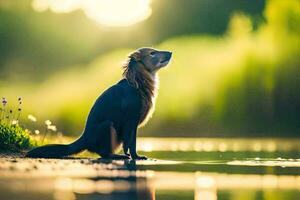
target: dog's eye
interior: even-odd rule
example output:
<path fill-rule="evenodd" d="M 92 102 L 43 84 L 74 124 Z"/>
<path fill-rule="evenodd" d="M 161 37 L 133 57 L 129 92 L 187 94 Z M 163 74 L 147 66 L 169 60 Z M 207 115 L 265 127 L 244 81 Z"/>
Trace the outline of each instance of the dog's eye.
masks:
<path fill-rule="evenodd" d="M 153 51 L 149 53 L 151 54 L 149 55 L 154 56 L 156 52 L 154 51 Z"/>

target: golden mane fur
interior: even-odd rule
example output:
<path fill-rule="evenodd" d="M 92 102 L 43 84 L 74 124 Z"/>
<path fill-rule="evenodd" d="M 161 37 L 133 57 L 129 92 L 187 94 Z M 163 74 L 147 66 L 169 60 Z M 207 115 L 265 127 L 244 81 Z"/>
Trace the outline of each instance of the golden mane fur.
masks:
<path fill-rule="evenodd" d="M 142 61 L 139 60 L 138 54 L 139 53 L 135 52 L 130 55 L 129 54 L 129 59 L 127 61 L 123 66 L 124 69 L 123 76 L 130 84 L 138 90 L 142 98 L 142 105 L 140 123 L 139 127 L 145 125 L 152 115 L 154 110 L 155 101 L 158 87 L 158 79 L 156 75 L 157 74 L 153 74 L 146 69 Z"/>

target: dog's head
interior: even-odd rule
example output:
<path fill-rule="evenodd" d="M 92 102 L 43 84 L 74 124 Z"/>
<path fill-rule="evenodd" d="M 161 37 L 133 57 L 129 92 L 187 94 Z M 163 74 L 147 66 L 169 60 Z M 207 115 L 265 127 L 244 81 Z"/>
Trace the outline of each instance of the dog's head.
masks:
<path fill-rule="evenodd" d="M 151 48 L 141 48 L 129 55 L 130 61 L 128 62 L 134 62 L 138 63 L 148 71 L 148 72 L 153 73 L 157 72 L 160 69 L 168 64 L 171 58 L 172 54 L 172 52 L 168 51 L 162 51 Z"/>

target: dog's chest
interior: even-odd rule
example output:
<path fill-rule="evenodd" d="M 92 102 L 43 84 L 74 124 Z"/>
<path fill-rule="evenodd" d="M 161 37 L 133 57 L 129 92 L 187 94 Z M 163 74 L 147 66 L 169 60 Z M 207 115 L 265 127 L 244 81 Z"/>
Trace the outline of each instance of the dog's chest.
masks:
<path fill-rule="evenodd" d="M 146 96 L 142 97 L 142 105 L 140 117 L 140 121 L 139 126 L 142 126 L 146 124 L 151 117 L 155 109 L 155 105 L 157 94 L 158 88 L 156 84 L 153 91 L 153 95 Z"/>
<path fill-rule="evenodd" d="M 143 98 L 142 102 L 142 106 L 140 120 L 141 124 L 150 113 L 151 110 L 153 106 L 153 103 L 151 99 L 144 100 Z"/>

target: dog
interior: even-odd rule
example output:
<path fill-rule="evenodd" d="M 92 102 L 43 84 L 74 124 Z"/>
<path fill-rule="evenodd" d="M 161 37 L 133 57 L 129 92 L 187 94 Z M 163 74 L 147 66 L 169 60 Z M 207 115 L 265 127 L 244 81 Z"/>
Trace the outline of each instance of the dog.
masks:
<path fill-rule="evenodd" d="M 162 68 L 167 66 L 172 56 L 172 52 L 168 51 L 162 51 L 151 48 L 141 48 L 130 54 L 128 59 L 124 66 L 123 79 L 102 93 L 97 99 L 90 111 L 83 133 L 75 142 L 66 145 L 62 144 L 55 144 L 38 147 L 28 152 L 25 157 L 38 158 L 60 158 L 78 153 L 84 150 L 96 153 L 106 159 L 147 159 L 147 157 L 138 155 L 136 147 L 137 129 L 148 121 L 153 111 L 158 87 L 158 79 L 157 72 Z M 124 154 L 115 154 L 116 150 L 122 145 Z"/>

